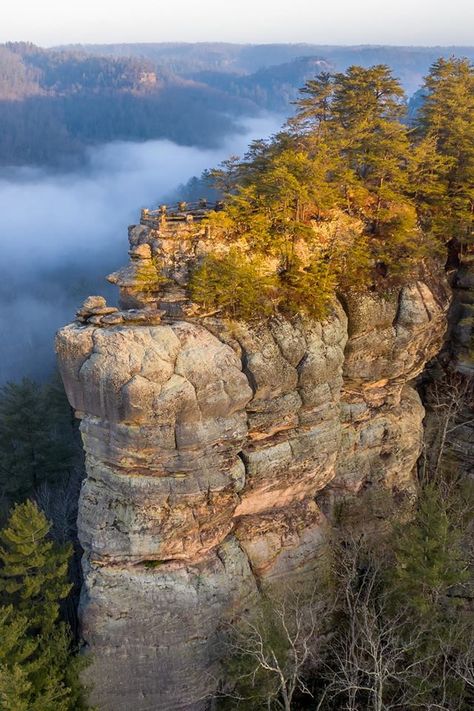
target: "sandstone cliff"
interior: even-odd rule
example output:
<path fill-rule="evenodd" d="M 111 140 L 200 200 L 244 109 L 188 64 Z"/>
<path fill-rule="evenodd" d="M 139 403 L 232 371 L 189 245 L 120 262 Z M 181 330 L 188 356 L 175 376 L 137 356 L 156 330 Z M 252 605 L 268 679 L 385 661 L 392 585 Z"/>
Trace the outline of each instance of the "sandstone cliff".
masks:
<path fill-rule="evenodd" d="M 420 451 L 424 410 L 411 382 L 442 345 L 448 301 L 447 291 L 422 279 L 384 297 L 369 293 L 348 295 L 335 303 L 322 324 L 302 317 L 275 317 L 264 323 L 231 323 L 214 314 L 201 314 L 187 298 L 185 289 L 192 264 L 209 249 L 208 231 L 181 223 L 171 226 L 137 226 L 130 228 L 130 266 L 108 278 L 121 288 L 121 310 L 106 306 L 102 299 L 90 299 L 78 313 L 78 320 L 57 333 L 59 364 L 70 402 L 80 418 L 88 472 L 80 500 L 79 533 L 84 550 L 84 586 L 81 605 L 82 634 L 94 657 L 90 673 L 94 701 L 102 711 L 205 709 L 218 675 L 220 622 L 253 605 L 262 589 L 295 586 L 312 579 L 322 541 L 337 502 L 379 485 L 401 498 L 412 492 L 414 468 Z M 157 264 L 166 282 L 148 278 Z"/>

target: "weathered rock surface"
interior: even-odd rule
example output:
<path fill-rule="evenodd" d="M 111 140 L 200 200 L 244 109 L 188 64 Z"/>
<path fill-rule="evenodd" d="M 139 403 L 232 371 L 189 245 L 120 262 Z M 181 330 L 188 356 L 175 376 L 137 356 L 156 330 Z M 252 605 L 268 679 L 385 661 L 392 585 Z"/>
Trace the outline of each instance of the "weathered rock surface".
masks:
<path fill-rule="evenodd" d="M 472 248 L 450 274 L 453 288 L 453 297 L 448 316 L 448 332 L 444 347 L 435 362 L 431 364 L 425 375 L 423 385 L 424 402 L 427 410 L 425 421 L 426 466 L 434 473 L 443 468 L 443 457 L 447 460 L 451 473 L 470 478 L 474 476 L 474 255 Z"/>
<path fill-rule="evenodd" d="M 80 315 L 80 320 L 60 330 L 57 339 L 59 364 L 70 402 L 80 415 L 88 474 L 80 498 L 79 534 L 84 550 L 85 582 L 81 606 L 83 637 L 94 655 L 88 674 L 94 686 L 92 699 L 103 711 L 204 710 L 218 674 L 219 624 L 254 604 L 260 590 L 286 588 L 314 580 L 315 568 L 329 521 L 315 501 L 324 502 L 324 510 L 330 513 L 335 501 L 376 485 L 408 496 L 412 490 L 413 470 L 420 451 L 423 407 L 409 383 L 441 346 L 448 296 L 433 293 L 423 281 L 402 288 L 388 300 L 372 294 L 347 296 L 343 304 L 336 302 L 324 323 L 278 317 L 265 324 L 229 323 L 215 317 L 194 317 L 184 289 L 192 261 L 207 250 L 206 230 L 160 232 L 140 225 L 130 231 L 132 266 L 111 277 L 122 288 L 122 311 L 102 313 L 109 307 L 93 300 Z M 137 264 L 158 259 L 169 283 L 158 293 L 147 291 L 136 277 Z"/>
<path fill-rule="evenodd" d="M 192 565 L 163 564 L 148 568 L 141 566 L 104 566 L 91 563 L 86 557 L 84 564 L 85 581 L 81 604 L 82 632 L 94 655 L 93 668 L 87 672 L 94 682 L 93 697 L 100 709 L 110 709 L 114 711 L 177 709 L 195 709 L 200 711 L 207 708 L 207 698 L 215 687 L 222 650 L 218 632 L 219 624 L 225 614 L 236 614 L 245 607 L 254 604 L 258 593 L 248 562 L 235 540 L 230 537 L 204 559 Z"/>

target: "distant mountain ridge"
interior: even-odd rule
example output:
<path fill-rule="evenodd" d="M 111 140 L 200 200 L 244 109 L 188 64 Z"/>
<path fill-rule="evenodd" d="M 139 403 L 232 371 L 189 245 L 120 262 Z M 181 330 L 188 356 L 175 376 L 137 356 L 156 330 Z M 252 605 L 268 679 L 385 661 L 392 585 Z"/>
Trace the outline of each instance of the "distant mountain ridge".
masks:
<path fill-rule="evenodd" d="M 56 165 L 70 167 L 73 162 L 81 161 L 88 146 L 115 140 L 133 141 L 168 139 L 179 144 L 212 147 L 219 145 L 225 136 L 238 130 L 242 117 L 256 115 L 263 110 L 285 115 L 291 114 L 291 103 L 307 80 L 321 71 L 343 71 L 351 64 L 368 65 L 387 63 L 400 78 L 409 96 L 417 90 L 431 63 L 441 56 L 460 55 L 474 59 L 474 47 L 382 47 L 373 46 L 345 47 L 299 44 L 239 45 L 221 43 L 167 43 L 103 45 L 75 45 L 46 49 L 27 43 L 8 43 L 0 46 L 0 165 Z"/>
<path fill-rule="evenodd" d="M 429 67 L 438 57 L 461 56 L 474 60 L 474 46 L 436 46 L 430 47 L 414 46 L 356 45 L 351 46 L 307 44 L 303 43 L 287 44 L 240 44 L 203 42 L 205 43 L 155 43 L 66 45 L 61 49 L 79 49 L 93 55 L 133 57 L 148 59 L 157 66 L 170 68 L 182 76 L 188 76 L 200 71 L 216 71 L 232 74 L 252 74 L 266 68 L 280 64 L 284 64 L 303 57 L 320 57 L 333 66 L 336 71 L 343 71 L 352 64 L 358 64 L 366 67 L 375 64 L 388 64 L 400 79 L 409 96 L 416 91 Z"/>

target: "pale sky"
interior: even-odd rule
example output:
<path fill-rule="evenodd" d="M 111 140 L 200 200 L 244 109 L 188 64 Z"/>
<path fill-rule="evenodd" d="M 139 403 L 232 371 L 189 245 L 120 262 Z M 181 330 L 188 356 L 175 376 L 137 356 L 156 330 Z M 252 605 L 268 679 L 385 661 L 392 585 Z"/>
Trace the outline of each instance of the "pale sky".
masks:
<path fill-rule="evenodd" d="M 77 42 L 91 43 L 179 41 L 274 42 L 307 42 L 323 44 L 369 44 L 474 45 L 474 0 L 179 0 L 175 2 L 168 0 L 0 0 L 1 15 L 0 42 L 26 40 L 45 46 Z"/>

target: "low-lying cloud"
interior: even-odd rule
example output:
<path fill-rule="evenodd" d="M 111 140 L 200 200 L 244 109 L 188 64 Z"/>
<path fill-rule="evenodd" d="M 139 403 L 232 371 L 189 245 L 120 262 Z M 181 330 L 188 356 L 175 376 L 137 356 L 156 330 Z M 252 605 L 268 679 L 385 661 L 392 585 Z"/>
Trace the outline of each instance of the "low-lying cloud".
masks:
<path fill-rule="evenodd" d="M 230 136 L 219 150 L 210 150 L 179 146 L 168 141 L 153 141 L 142 143 L 112 143 L 90 150 L 87 167 L 79 172 L 52 174 L 33 168 L 11 169 L 0 174 L 0 247 L 2 256 L 0 274 L 0 383 L 26 376 L 38 378 L 46 375 L 54 364 L 53 337 L 58 327 L 71 320 L 80 301 L 89 293 L 112 294 L 102 277 L 127 261 L 127 225 L 137 221 L 140 207 L 156 205 L 161 199 L 190 178 L 215 165 L 230 154 L 242 154 L 252 139 L 269 135 L 278 129 L 280 122 L 278 116 L 248 120 L 245 133 Z"/>

